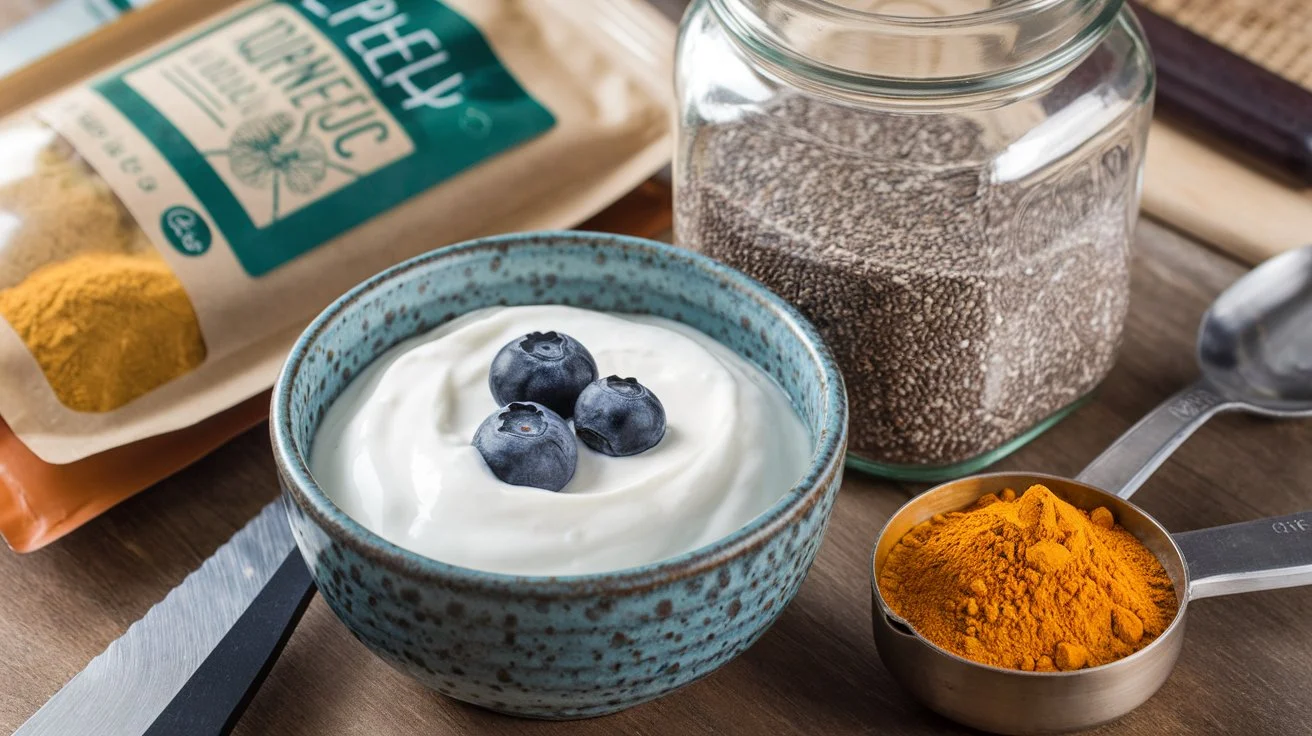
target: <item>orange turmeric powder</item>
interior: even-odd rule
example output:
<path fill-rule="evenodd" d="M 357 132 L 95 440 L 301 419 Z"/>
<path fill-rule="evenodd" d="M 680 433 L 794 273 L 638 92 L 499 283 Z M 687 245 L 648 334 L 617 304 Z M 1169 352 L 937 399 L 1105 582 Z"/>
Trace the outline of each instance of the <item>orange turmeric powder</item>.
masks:
<path fill-rule="evenodd" d="M 934 517 L 908 532 L 888 554 L 877 582 L 883 599 L 923 637 L 944 649 L 977 662 L 1005 668 L 1033 671 L 1072 670 L 1104 664 L 1135 653 L 1161 634 L 1174 618 L 1178 604 L 1170 578 L 1156 557 L 1130 533 L 1117 525 L 1110 511 L 1102 506 L 1088 513 L 1055 496 L 1048 488 L 1037 484 L 1018 497 L 1012 490 L 986 495 L 968 509 Z"/>

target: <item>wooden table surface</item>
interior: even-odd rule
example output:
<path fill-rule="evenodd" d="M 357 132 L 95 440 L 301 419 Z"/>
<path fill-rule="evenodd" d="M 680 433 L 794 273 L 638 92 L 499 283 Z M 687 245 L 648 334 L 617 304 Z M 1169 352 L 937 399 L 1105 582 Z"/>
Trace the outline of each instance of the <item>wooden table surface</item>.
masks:
<path fill-rule="evenodd" d="M 532 722 L 497 715 L 430 693 L 373 658 L 317 597 L 236 732 L 245 735 L 573 734 L 922 734 L 962 732 L 909 700 L 881 665 L 871 638 L 867 561 L 874 536 L 884 520 L 915 489 L 848 474 L 816 563 L 797 598 L 760 642 L 719 672 L 666 698 L 610 717 L 575 723 Z M 0 551 L 0 732 L 9 733 L 277 493 L 265 427 L 247 433 L 188 470 L 134 498 L 50 548 L 23 557 Z M 1188 640 L 1179 666 L 1165 687 L 1141 709 L 1097 734 L 1312 734 L 1312 587 L 1206 600 L 1191 607 Z M 1212 298 L 1243 271 L 1240 265 L 1150 222 L 1138 229 L 1131 312 L 1122 357 L 1094 401 L 998 466 L 1072 475 L 1144 413 L 1195 376 L 1192 341 L 1198 319 Z M 1174 531 L 1312 509 L 1312 423 L 1223 415 L 1205 426 L 1142 489 L 1134 500 Z"/>

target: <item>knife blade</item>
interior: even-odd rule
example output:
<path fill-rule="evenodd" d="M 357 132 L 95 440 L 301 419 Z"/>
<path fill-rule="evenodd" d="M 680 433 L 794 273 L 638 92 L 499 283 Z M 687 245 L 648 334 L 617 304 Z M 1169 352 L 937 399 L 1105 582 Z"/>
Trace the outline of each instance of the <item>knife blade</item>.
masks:
<path fill-rule="evenodd" d="M 257 674 L 262 677 L 290 633 L 290 625 L 277 642 L 250 642 L 249 638 L 228 636 L 240 622 L 252 623 L 249 609 L 278 573 L 302 594 L 292 620 L 299 618 L 314 589 L 295 545 L 280 500 L 269 504 L 198 568 L 76 675 L 17 730 L 13 736 L 141 736 L 153 728 L 159 734 L 161 715 L 180 711 L 174 700 L 196 703 L 198 690 L 214 694 L 216 678 L 200 676 L 215 670 L 216 648 L 246 647 L 248 651 L 236 654 L 261 657 Z M 238 710 L 225 720 L 229 729 L 258 682 L 247 677 L 230 683 L 240 690 L 241 702 L 231 704 Z M 228 651 L 223 659 L 231 660 L 234 652 Z"/>

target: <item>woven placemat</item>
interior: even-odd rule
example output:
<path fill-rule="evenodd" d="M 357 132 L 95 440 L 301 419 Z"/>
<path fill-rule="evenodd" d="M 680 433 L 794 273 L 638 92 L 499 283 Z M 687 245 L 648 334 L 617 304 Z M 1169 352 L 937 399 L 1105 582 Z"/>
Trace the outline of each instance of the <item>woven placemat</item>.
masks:
<path fill-rule="evenodd" d="M 1213 141 L 1195 135 L 1160 118 L 1154 122 L 1149 141 L 1143 207 L 1148 214 L 1253 264 L 1290 248 L 1312 243 L 1312 192 L 1271 175 L 1225 151 Z M 1312 0 L 1140 0 L 1145 7 L 1312 91 Z"/>
<path fill-rule="evenodd" d="M 1306 0 L 1140 0 L 1142 5 L 1188 28 L 1198 34 L 1296 83 L 1312 90 L 1312 4 Z"/>

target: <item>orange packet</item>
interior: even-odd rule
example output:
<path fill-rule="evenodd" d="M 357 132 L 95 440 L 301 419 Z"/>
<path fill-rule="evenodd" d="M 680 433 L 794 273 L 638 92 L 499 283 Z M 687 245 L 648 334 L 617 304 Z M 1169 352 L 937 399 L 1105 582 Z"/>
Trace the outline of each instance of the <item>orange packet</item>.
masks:
<path fill-rule="evenodd" d="M 265 391 L 188 427 L 127 444 L 65 464 L 47 464 L 30 451 L 0 418 L 0 534 L 15 552 L 24 553 L 36 550 L 64 536 L 120 502 L 192 464 L 236 436 L 260 423 L 268 416 L 269 392 Z M 664 183 L 649 181 L 583 224 L 580 228 L 651 237 L 667 232 L 671 226 L 670 190 Z"/>
<path fill-rule="evenodd" d="M 267 418 L 270 393 L 266 391 L 189 427 L 128 444 L 63 465 L 48 464 L 29 451 L 0 418 L 0 534 L 15 552 L 28 553 L 60 538 L 116 504 L 193 463 L 221 445 Z"/>

